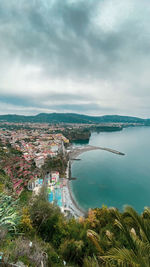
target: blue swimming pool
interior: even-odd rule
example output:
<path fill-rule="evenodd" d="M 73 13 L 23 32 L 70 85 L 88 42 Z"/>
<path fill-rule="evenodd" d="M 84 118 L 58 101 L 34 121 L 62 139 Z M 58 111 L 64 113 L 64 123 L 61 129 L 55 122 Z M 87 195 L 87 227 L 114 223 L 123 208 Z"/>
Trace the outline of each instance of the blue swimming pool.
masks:
<path fill-rule="evenodd" d="M 61 207 L 62 207 L 62 192 L 60 188 L 55 188 L 54 193 L 52 192 L 51 191 L 48 195 L 48 200 L 51 204 L 54 200 L 58 206 Z"/>
<path fill-rule="evenodd" d="M 62 200 L 61 189 L 59 188 L 57 189 L 55 189 L 55 199 L 57 203 L 57 204 L 60 208 L 62 205 Z"/>
<path fill-rule="evenodd" d="M 38 179 L 38 184 L 41 185 L 43 184 L 43 179 Z"/>
<path fill-rule="evenodd" d="M 48 200 L 51 204 L 53 202 L 53 198 L 54 198 L 53 192 L 50 192 L 48 195 Z"/>

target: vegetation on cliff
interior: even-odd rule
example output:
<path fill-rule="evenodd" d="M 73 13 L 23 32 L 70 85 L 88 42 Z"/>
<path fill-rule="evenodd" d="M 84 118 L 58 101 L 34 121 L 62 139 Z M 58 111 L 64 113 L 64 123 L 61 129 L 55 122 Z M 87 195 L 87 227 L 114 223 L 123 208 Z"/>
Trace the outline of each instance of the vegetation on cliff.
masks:
<path fill-rule="evenodd" d="M 0 226 L 0 232 L 1 238 L 0 244 L 1 250 L 4 254 L 4 260 L 7 262 L 16 262 L 19 260 L 30 266 L 38 266 L 42 260 L 46 266 L 64 266 L 65 261 L 67 266 L 74 266 L 93 267 L 104 266 L 143 267 L 150 266 L 150 211 L 147 207 L 140 216 L 131 208 L 127 206 L 123 214 L 116 209 L 109 209 L 106 207 L 98 208 L 89 210 L 88 214 L 86 218 L 79 218 L 79 220 L 71 219 L 66 219 L 57 206 L 48 203 L 44 190 L 42 190 L 41 194 L 28 202 L 25 207 L 16 207 L 16 211 L 20 218 L 17 222 L 15 232 L 12 233 L 6 225 Z"/>
<path fill-rule="evenodd" d="M 67 156 L 66 156 L 61 153 L 60 152 L 57 156 L 52 158 L 53 157 L 48 157 L 45 161 L 45 162 L 41 169 L 41 173 L 45 174 L 44 175 L 49 172 L 53 171 L 57 171 L 59 172 L 61 177 L 65 175 L 65 172 L 67 167 L 67 163 L 68 161 Z"/>
<path fill-rule="evenodd" d="M 90 209 L 86 217 L 75 220 L 74 218 L 68 219 L 62 214 L 57 206 L 50 204 L 47 200 L 47 196 L 43 187 L 39 196 L 33 196 L 25 187 L 16 202 L 16 197 L 9 188 L 10 177 L 6 175 L 1 163 L 0 176 L 1 191 L 0 196 L 0 250 L 3 254 L 3 260 L 4 266 L 10 266 L 9 263 L 16 263 L 19 261 L 23 262 L 26 266 L 40 266 L 42 262 L 46 266 L 58 267 L 64 266 L 77 267 L 81 266 L 86 267 L 113 267 L 117 266 L 126 267 L 150 267 L 150 209 L 146 207 L 141 215 L 137 214 L 135 210 L 130 207 L 126 207 L 124 212 L 119 212 L 116 208 L 109 209 L 103 205 L 102 208 Z M 53 170 L 59 167 L 63 174 L 66 166 L 67 160 L 61 156 L 56 159 L 48 160 L 46 168 Z M 6 151 L 1 146 L 0 161 L 9 160 L 13 152 L 11 149 Z"/>
<path fill-rule="evenodd" d="M 89 139 L 91 135 L 91 129 L 86 127 L 82 127 L 82 128 L 75 129 L 73 128 L 69 129 L 67 128 L 63 131 L 63 135 L 72 142 L 79 140 L 82 141 L 89 141 Z"/>

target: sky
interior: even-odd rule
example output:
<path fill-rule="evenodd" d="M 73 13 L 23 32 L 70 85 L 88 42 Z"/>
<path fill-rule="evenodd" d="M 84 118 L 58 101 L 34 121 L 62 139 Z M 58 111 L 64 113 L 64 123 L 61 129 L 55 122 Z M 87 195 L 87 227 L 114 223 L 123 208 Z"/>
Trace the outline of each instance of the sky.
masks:
<path fill-rule="evenodd" d="M 69 112 L 92 115 L 117 114 L 144 117 L 150 118 L 150 0 L 144 0 L 29 0 L 0 0 L 0 114 L 15 114 L 34 115 L 39 113 L 64 112 Z"/>

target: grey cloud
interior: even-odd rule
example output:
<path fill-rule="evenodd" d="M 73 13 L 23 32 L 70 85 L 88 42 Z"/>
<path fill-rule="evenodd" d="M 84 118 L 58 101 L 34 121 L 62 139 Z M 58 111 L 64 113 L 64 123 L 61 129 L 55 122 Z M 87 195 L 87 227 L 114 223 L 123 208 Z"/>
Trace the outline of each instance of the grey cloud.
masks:
<path fill-rule="evenodd" d="M 48 10 L 42 5 L 43 1 L 32 1 L 27 5 L 25 1 L 21 1 L 22 5 L 17 1 L 13 1 L 14 5 L 10 4 L 7 5 L 8 14 L 5 12 L 6 4 L 1 4 L 0 8 L 3 13 L 1 23 L 4 23 L 4 29 L 3 36 L 8 45 L 8 48 L 25 61 L 29 61 L 42 64 L 48 74 L 55 73 L 58 75 L 87 75 L 106 76 L 111 73 L 114 73 L 114 66 L 124 60 L 120 52 L 124 52 L 125 46 L 127 44 L 132 53 L 134 52 L 131 48 L 129 39 L 131 34 L 135 33 L 135 24 L 132 28 L 129 23 L 125 23 L 125 28 L 116 33 L 104 33 L 100 28 L 96 30 L 92 22 L 91 18 L 94 14 L 98 1 L 89 1 L 89 3 L 82 1 L 72 4 L 67 1 L 56 0 L 54 5 Z M 134 35 L 131 43 L 135 44 Z"/>
<path fill-rule="evenodd" d="M 89 110 L 94 110 L 99 106 L 95 104 L 95 98 L 87 95 L 81 94 L 79 98 L 79 96 L 75 94 L 68 93 L 60 94 L 48 93 L 39 97 L 37 96 L 31 96 L 30 98 L 27 96 L 23 96 L 23 97 L 11 94 L 10 95 L 6 95 L 4 94 L 0 96 L 0 101 L 4 103 L 18 106 L 27 107 L 31 107 L 44 108 L 48 108 L 52 110 L 57 110 L 55 109 L 62 110 L 60 109 L 67 110 L 74 110 L 75 112 L 76 107 L 79 111 L 79 107 L 84 110 L 87 109 L 82 107 L 86 106 Z M 91 104 L 86 104 L 87 100 Z M 78 103 L 82 101 L 82 105 Z M 62 104 L 64 102 L 67 104 Z"/>
<path fill-rule="evenodd" d="M 94 21 L 98 9 L 101 2 L 100 14 L 103 13 L 103 4 L 111 2 L 109 0 L 105 1 L 99 0 L 64 1 L 60 0 L 51 1 L 45 0 L 33 0 L 29 1 L 23 0 L 0 0 L 0 67 L 2 71 L 5 64 L 9 66 L 11 61 L 19 60 L 23 66 L 27 64 L 36 65 L 41 67 L 42 71 L 41 75 L 43 79 L 51 77 L 62 79 L 68 77 L 74 80 L 86 82 L 88 79 L 91 83 L 94 81 L 101 82 L 101 80 L 108 81 L 121 98 L 127 93 L 130 97 L 134 107 L 134 97 L 141 97 L 142 103 L 135 107 L 138 113 L 138 107 L 144 106 L 145 97 L 150 99 L 150 93 L 149 86 L 150 82 L 148 70 L 150 67 L 150 61 L 149 48 L 150 42 L 149 13 L 150 9 L 148 5 L 147 1 L 131 0 L 133 4 L 133 11 L 121 23 L 118 19 L 116 28 L 105 31 L 101 25 L 96 25 Z M 89 112 L 95 112 L 104 109 L 108 112 L 116 112 L 112 106 L 109 108 L 111 96 L 107 104 L 107 96 L 105 104 L 106 109 L 98 105 L 96 99 L 100 100 L 102 87 L 98 96 L 93 96 L 92 89 L 90 95 L 86 97 L 86 84 L 84 94 L 78 95 L 78 93 L 70 92 L 70 95 L 65 92 L 60 94 L 45 93 L 42 87 L 43 95 L 40 99 L 35 93 L 34 97 L 28 92 L 26 97 L 22 98 L 13 94 L 13 85 L 10 89 L 11 95 L 1 95 L 1 101 L 15 105 L 20 104 L 27 107 L 32 106 L 42 108 L 47 107 L 44 101 L 63 102 L 59 105 L 51 104 L 50 108 L 59 110 L 70 109 L 76 111 Z M 78 104 L 79 100 L 83 100 L 84 105 Z M 74 98 L 75 104 L 68 104 Z M 86 101 L 91 101 L 91 104 L 86 104 Z M 123 86 L 118 85 L 118 80 Z M 68 101 L 67 107 L 65 102 Z"/>
<path fill-rule="evenodd" d="M 5 16 L 3 16 L 6 23 L 6 30 L 4 25 L 3 37 L 12 55 L 13 51 L 16 56 L 20 57 L 24 62 L 29 61 L 42 64 L 47 74 L 66 75 L 77 76 L 82 75 L 99 76 L 106 75 L 106 71 L 112 72 L 110 60 L 112 65 L 120 59 L 118 48 L 120 49 L 124 41 L 121 34 L 104 34 L 100 28 L 97 30 L 95 29 L 91 19 L 94 14 L 98 1 L 89 1 L 89 3 L 81 1 L 76 4 L 71 4 L 67 1 L 62 1 L 58 0 L 48 11 L 42 5 L 42 1 L 38 1 L 28 4 L 28 8 L 24 8 L 25 3 L 23 0 L 21 5 L 8 5 L 7 7 L 9 11 L 7 15 L 4 11 Z M 1 3 L 1 10 L 4 10 L 4 5 Z M 18 3 L 18 1 L 13 1 L 13 3 Z M 6 16 L 8 20 L 6 22 Z"/>

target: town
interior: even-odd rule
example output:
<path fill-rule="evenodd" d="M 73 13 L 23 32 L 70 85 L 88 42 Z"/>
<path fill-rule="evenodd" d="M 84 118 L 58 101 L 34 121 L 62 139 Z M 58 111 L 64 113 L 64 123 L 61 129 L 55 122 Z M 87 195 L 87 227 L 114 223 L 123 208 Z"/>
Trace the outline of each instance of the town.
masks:
<path fill-rule="evenodd" d="M 12 186 L 12 193 L 15 197 L 19 197 L 22 192 L 25 189 L 33 192 L 33 196 L 39 194 L 43 186 L 47 194 L 47 199 L 49 202 L 59 206 L 60 210 L 67 216 L 79 217 L 84 214 L 76 205 L 71 194 L 69 182 L 69 151 L 69 140 L 61 133 L 53 133 L 54 127 L 49 128 L 47 124 L 32 124 L 30 127 L 15 129 L 15 124 L 13 129 L 3 128 L 0 129 L 0 137 L 2 149 L 5 153 L 12 152 L 11 158 L 4 157 L 1 161 L 1 163 L 6 174 L 10 177 Z"/>

